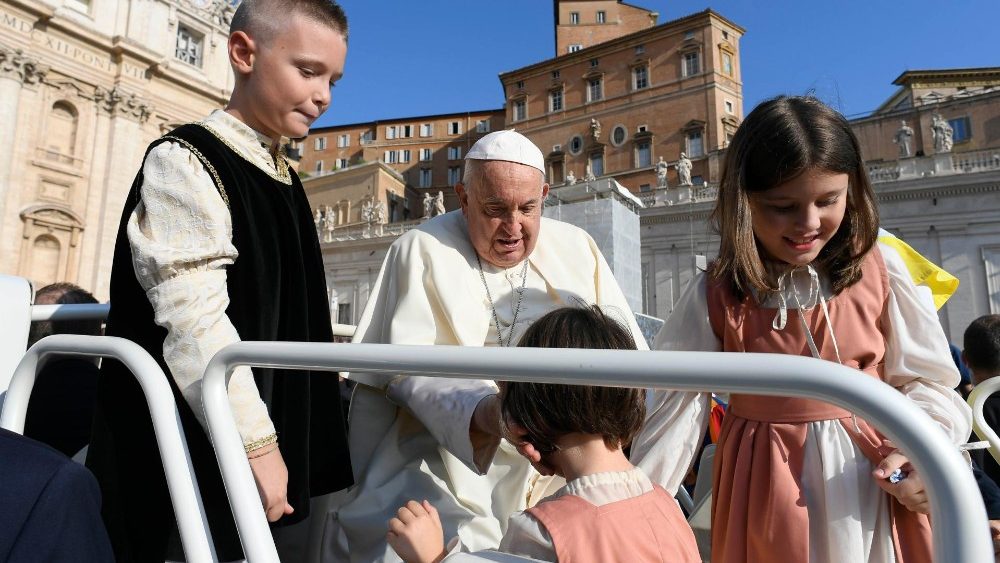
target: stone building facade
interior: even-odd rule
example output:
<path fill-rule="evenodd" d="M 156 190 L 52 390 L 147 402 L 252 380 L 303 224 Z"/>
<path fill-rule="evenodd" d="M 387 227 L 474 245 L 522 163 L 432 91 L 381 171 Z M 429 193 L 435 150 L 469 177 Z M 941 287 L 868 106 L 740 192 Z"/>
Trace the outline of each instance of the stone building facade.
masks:
<path fill-rule="evenodd" d="M 303 177 L 316 177 L 361 164 L 378 161 L 399 173 L 409 189 L 410 198 L 399 214 L 391 216 L 390 221 L 417 219 L 422 216 L 422 202 L 425 194 L 436 196 L 438 192 L 444 192 L 447 210 L 457 208 L 458 202 L 452 188 L 464 171 L 464 158 L 469 148 L 485 134 L 503 128 L 503 110 L 478 111 L 393 119 L 312 129 L 307 139 L 301 143 L 302 156 L 299 171 Z"/>
<path fill-rule="evenodd" d="M 742 78 L 739 57 L 742 28 L 710 9 L 693 15 L 640 30 L 570 52 L 559 52 L 556 57 L 500 75 L 506 101 L 506 123 L 532 139 L 546 153 L 549 181 L 554 185 L 592 177 L 611 177 L 634 192 L 652 191 L 664 180 L 673 186 L 681 182 L 678 169 L 682 152 L 691 160 L 690 177 L 694 184 L 713 181 L 719 173 L 719 154 L 739 125 L 743 114 Z M 581 5 L 616 4 L 612 2 L 556 2 L 560 18 Z M 567 27 L 560 20 L 556 37 Z"/>
<path fill-rule="evenodd" d="M 9 0 L 0 4 L 0 138 L 8 149 L 0 159 L 0 272 L 30 278 L 37 286 L 55 281 L 76 282 L 104 300 L 107 294 L 115 236 L 125 198 L 148 143 L 179 124 L 197 119 L 224 105 L 234 84 L 226 53 L 229 20 L 235 8 L 224 0 Z"/>

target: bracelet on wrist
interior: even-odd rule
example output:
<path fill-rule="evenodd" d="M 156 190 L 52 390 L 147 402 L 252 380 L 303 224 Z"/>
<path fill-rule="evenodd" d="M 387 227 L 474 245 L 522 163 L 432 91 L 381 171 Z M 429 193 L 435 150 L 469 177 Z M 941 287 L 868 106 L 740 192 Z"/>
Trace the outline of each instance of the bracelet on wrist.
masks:
<path fill-rule="evenodd" d="M 244 445 L 246 454 L 254 451 L 276 443 L 277 441 L 277 437 L 276 433 L 273 433 L 264 437 L 246 444 Z"/>

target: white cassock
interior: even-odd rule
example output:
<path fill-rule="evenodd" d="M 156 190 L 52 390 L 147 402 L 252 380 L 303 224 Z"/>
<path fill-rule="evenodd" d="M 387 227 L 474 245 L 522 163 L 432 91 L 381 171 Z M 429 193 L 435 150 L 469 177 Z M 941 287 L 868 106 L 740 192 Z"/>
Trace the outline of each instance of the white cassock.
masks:
<path fill-rule="evenodd" d="M 357 483 L 329 523 L 327 545 L 341 526 L 347 537 L 351 561 L 400 561 L 385 541 L 386 523 L 410 499 L 431 501 L 441 515 L 446 539 L 458 536 L 467 551 L 498 548 L 510 515 L 526 508 L 537 474 L 509 443 L 496 439 L 471 440 L 469 429 L 472 416 L 479 401 L 498 390 L 492 381 L 446 379 L 391 373 L 358 373 L 348 376 L 358 383 L 350 408 L 350 450 Z M 456 210 L 435 218 L 399 238 L 389 250 L 353 342 L 428 345 L 497 346 L 493 315 L 494 306 L 506 342 L 521 281 L 521 264 L 503 270 L 482 262 L 493 305 L 487 297 L 462 213 Z M 523 298 L 510 342 L 516 343 L 530 323 L 557 307 L 595 304 L 628 327 L 641 351 L 648 348 L 611 271 L 591 237 L 579 228 L 543 217 L 534 250 L 529 257 Z M 653 479 L 675 493 L 701 438 L 698 432 L 673 443 L 668 453 L 656 443 L 675 419 L 699 420 L 707 404 L 692 394 L 655 394 L 650 394 L 648 423 L 633 446 L 633 458 Z M 326 560 L 336 557 L 327 550 Z"/>

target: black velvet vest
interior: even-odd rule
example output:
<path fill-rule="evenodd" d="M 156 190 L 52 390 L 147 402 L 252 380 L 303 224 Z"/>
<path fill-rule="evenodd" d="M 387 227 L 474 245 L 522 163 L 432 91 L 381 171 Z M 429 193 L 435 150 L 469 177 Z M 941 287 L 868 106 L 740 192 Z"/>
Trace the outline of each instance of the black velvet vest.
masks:
<path fill-rule="evenodd" d="M 250 163 L 202 126 L 189 123 L 168 134 L 189 144 L 215 178 L 232 217 L 232 241 L 240 255 L 226 270 L 230 304 L 226 311 L 242 340 L 332 342 L 331 324 L 322 258 L 309 205 L 297 176 L 291 171 L 292 185 L 285 185 Z M 104 499 L 103 513 L 118 561 L 161 562 L 179 546 L 176 524 L 145 400 L 137 381 L 119 361 L 105 361 L 101 370 L 97 410 L 87 464 L 99 479 Z M 336 373 L 253 369 L 255 381 L 277 430 L 281 452 L 289 471 L 288 500 L 296 511 L 278 524 L 298 523 L 309 513 L 309 498 L 345 488 L 353 483 Z M 140 169 L 125 204 L 117 236 L 110 287 L 111 307 L 106 333 L 136 341 L 169 373 L 162 353 L 166 330 L 155 324 L 152 306 L 136 278 L 125 225 L 139 201 L 143 177 Z M 210 442 L 172 378 L 168 378 L 178 406 L 218 555 L 223 562 L 243 557 L 220 473 Z M 170 139 L 160 138 L 150 148 Z"/>

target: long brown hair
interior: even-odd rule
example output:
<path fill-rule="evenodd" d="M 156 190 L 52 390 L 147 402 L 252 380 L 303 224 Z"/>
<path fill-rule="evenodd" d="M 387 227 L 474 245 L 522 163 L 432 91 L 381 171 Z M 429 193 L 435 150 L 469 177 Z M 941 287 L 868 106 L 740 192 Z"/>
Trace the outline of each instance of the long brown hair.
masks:
<path fill-rule="evenodd" d="M 753 232 L 749 194 L 765 191 L 791 180 L 810 169 L 849 174 L 849 186 L 845 216 L 837 232 L 819 253 L 816 263 L 831 279 L 832 290 L 836 294 L 860 280 L 862 262 L 877 240 L 879 221 L 875 198 L 862 158 L 858 141 L 846 119 L 839 113 L 813 97 L 790 97 L 780 96 L 761 103 L 748 115 L 735 134 L 725 156 L 718 198 L 711 216 L 712 225 L 721 237 L 719 255 L 710 272 L 714 279 L 728 284 L 737 296 L 743 298 L 755 291 L 767 294 L 777 290 L 775 282 L 768 273 L 762 259 L 762 250 Z"/>
<path fill-rule="evenodd" d="M 600 435 L 608 448 L 627 447 L 640 429 L 645 419 L 645 393 L 642 389 L 610 387 L 534 383 L 529 382 L 509 382 L 501 385 L 501 408 L 504 420 L 518 424 L 527 431 L 525 439 L 544 455 L 556 450 L 556 442 L 563 435 L 573 433 Z M 627 329 L 595 306 L 561 308 L 547 314 L 536 321 L 529 327 L 519 342 L 519 347 L 564 348 L 636 349 L 635 342 Z"/>

